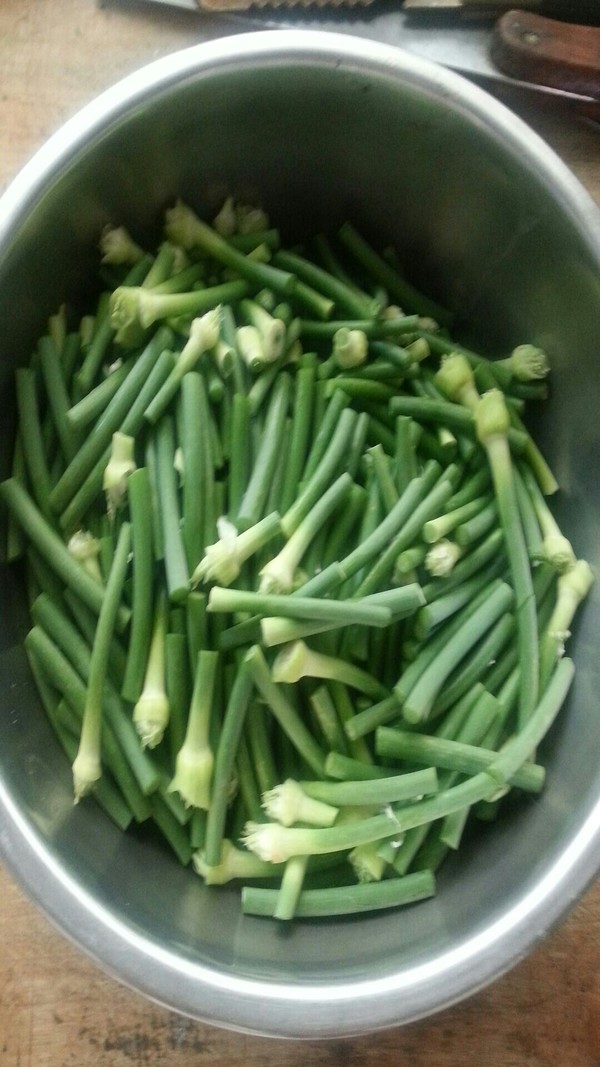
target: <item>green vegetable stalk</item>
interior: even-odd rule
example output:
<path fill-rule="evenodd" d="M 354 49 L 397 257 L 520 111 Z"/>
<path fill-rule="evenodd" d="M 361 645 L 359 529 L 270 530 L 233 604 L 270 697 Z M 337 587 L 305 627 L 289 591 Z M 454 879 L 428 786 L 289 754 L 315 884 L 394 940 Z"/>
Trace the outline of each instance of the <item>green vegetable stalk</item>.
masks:
<path fill-rule="evenodd" d="M 520 517 L 512 471 L 512 462 L 507 436 L 510 425 L 510 418 L 500 390 L 492 390 L 483 396 L 475 409 L 477 435 L 486 450 L 493 478 L 498 509 L 515 593 L 520 672 L 520 723 L 525 723 L 536 705 L 539 689 L 539 642 L 536 610 L 530 563 Z"/>
<path fill-rule="evenodd" d="M 158 597 L 155 609 L 152 634 L 142 692 L 133 709 L 133 720 L 139 734 L 143 747 L 155 748 L 161 741 L 169 720 L 169 704 L 165 686 L 165 643 L 168 620 L 167 598 L 163 591 Z"/>
<path fill-rule="evenodd" d="M 121 527 L 114 559 L 98 621 L 92 652 L 80 740 L 76 757 L 73 763 L 73 778 L 75 803 L 87 794 L 102 774 L 100 745 L 102 722 L 102 703 L 112 639 L 129 560 L 130 540 L 130 527 L 125 522 Z"/>
<path fill-rule="evenodd" d="M 177 792 L 187 806 L 209 810 L 210 796 L 214 758 L 210 742 L 210 723 L 215 690 L 215 682 L 218 663 L 218 653 L 202 649 L 198 655 L 194 686 L 184 742 L 177 754 L 175 766 L 175 773 L 169 787 L 169 792 Z"/>

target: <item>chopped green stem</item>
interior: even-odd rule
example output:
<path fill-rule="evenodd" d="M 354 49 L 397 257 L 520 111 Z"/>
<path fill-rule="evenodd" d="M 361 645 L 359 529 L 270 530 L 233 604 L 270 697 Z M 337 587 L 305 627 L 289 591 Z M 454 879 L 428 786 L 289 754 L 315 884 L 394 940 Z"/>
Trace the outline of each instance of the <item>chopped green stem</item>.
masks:
<path fill-rule="evenodd" d="M 134 704 L 139 697 L 142 688 L 152 625 L 153 581 L 152 509 L 153 505 L 148 469 L 141 467 L 128 478 L 127 488 L 132 536 L 133 579 L 131 604 L 132 612 L 126 668 L 121 690 L 123 696 Z"/>
<path fill-rule="evenodd" d="M 435 377 L 435 384 L 442 393 L 452 401 L 462 405 L 471 410 L 475 409 L 479 401 L 479 393 L 475 383 L 474 374 L 468 359 L 459 352 L 453 352 L 443 357 L 440 368 Z"/>
<path fill-rule="evenodd" d="M 423 587 L 423 593 L 428 604 L 440 597 L 460 588 L 463 582 L 477 574 L 487 564 L 497 559 L 503 545 L 503 537 L 501 529 L 494 529 L 476 548 L 472 549 L 456 563 L 451 574 L 442 581 L 436 581 L 429 583 Z"/>
<path fill-rule="evenodd" d="M 246 395 L 236 391 L 232 400 L 231 440 L 230 445 L 229 475 L 227 483 L 228 489 L 228 512 L 231 517 L 235 517 L 238 513 L 246 486 L 249 480 L 251 467 L 250 434 L 250 423 L 251 413 L 249 403 Z"/>
<path fill-rule="evenodd" d="M 215 681 L 219 658 L 218 653 L 207 650 L 201 650 L 198 655 L 192 697 L 184 743 L 177 754 L 174 777 L 169 787 L 169 791 L 177 791 L 186 805 L 207 810 L 209 806 L 214 759 L 209 739 L 210 733 L 210 725 L 215 687 Z"/>
<path fill-rule="evenodd" d="M 278 554 L 262 567 L 261 572 L 261 592 L 270 593 L 285 593 L 290 592 L 294 584 L 297 569 L 310 544 L 333 514 L 340 508 L 351 490 L 353 484 L 349 473 L 344 473 L 338 477 L 334 483 L 328 487 L 294 531 Z"/>
<path fill-rule="evenodd" d="M 343 391 L 338 390 L 332 394 L 327 405 L 322 419 L 315 436 L 302 472 L 302 482 L 306 483 L 314 473 L 325 452 L 343 410 L 348 406 L 350 399 Z"/>
<path fill-rule="evenodd" d="M 158 828 L 183 867 L 185 867 L 191 862 L 192 854 L 187 828 L 180 825 L 164 798 L 159 792 L 151 797 L 152 817 Z"/>
<path fill-rule="evenodd" d="M 542 692 L 548 682 L 556 663 L 563 654 L 565 644 L 570 634 L 570 628 L 577 609 L 588 594 L 594 580 L 592 569 L 586 561 L 581 560 L 574 563 L 571 569 L 558 577 L 556 602 L 541 641 L 540 658 L 540 685 Z"/>
<path fill-rule="evenodd" d="M 489 492 L 491 485 L 491 478 L 488 466 L 483 464 L 472 473 L 467 474 L 459 489 L 454 493 L 449 502 L 449 510 L 453 511 L 476 499 L 481 497 Z"/>
<path fill-rule="evenodd" d="M 325 683 L 313 690 L 309 697 L 310 707 L 317 725 L 325 741 L 327 747 L 344 751 L 346 746 L 344 733 L 338 715 L 337 708 L 329 688 Z"/>
<path fill-rule="evenodd" d="M 405 548 L 405 552 L 401 552 L 396 561 L 396 565 L 394 569 L 394 574 L 404 576 L 408 574 L 413 574 L 417 567 L 421 567 L 421 564 L 426 562 L 428 555 L 428 549 L 426 544 L 416 544 L 409 548 Z"/>
<path fill-rule="evenodd" d="M 390 774 L 389 768 L 380 766 L 358 757 L 350 757 L 342 753 L 335 751 L 328 753 L 325 764 L 325 772 L 327 776 L 343 782 L 370 781 L 368 780 L 388 778 Z"/>
<path fill-rule="evenodd" d="M 443 650 L 448 642 L 478 608 L 487 600 L 490 595 L 500 583 L 497 579 L 494 583 L 486 582 L 476 594 L 465 602 L 462 608 L 449 618 L 424 642 L 417 645 L 417 649 L 413 659 L 406 666 L 396 685 L 394 690 L 399 701 L 403 701 L 425 669 L 429 667 Z"/>
<path fill-rule="evenodd" d="M 329 273 L 342 280 L 350 287 L 356 287 L 356 283 L 338 257 L 337 252 L 333 247 L 330 238 L 323 233 L 319 233 L 314 237 L 312 242 L 317 259 Z"/>
<path fill-rule="evenodd" d="M 216 866 L 220 863 L 222 841 L 224 837 L 230 784 L 253 687 L 253 678 L 248 664 L 243 660 L 237 671 L 229 696 L 224 714 L 215 755 L 214 769 L 207 821 L 204 855 L 207 866 Z"/>
<path fill-rule="evenodd" d="M 366 504 L 368 495 L 366 490 L 363 486 L 353 483 L 350 488 L 346 501 L 335 521 L 329 524 L 322 553 L 321 563 L 326 566 L 332 561 L 336 561 L 342 558 L 344 551 L 355 535 L 355 531 L 359 528 Z"/>
<path fill-rule="evenodd" d="M 75 431 L 81 430 L 98 419 L 121 386 L 134 366 L 134 358 L 129 358 L 116 367 L 94 388 L 66 411 L 65 418 L 69 426 Z"/>
<path fill-rule="evenodd" d="M 184 741 L 187 715 L 191 697 L 191 673 L 189 665 L 189 657 L 186 634 L 174 628 L 180 624 L 171 617 L 170 628 L 165 639 L 165 687 L 170 711 L 169 715 L 168 736 L 169 770 Z M 168 778 L 168 771 L 162 782 L 163 794 Z M 174 799 L 168 792 L 169 800 Z"/>
<path fill-rule="evenodd" d="M 219 335 L 220 316 L 218 307 L 214 307 L 200 318 L 195 318 L 190 325 L 189 336 L 182 350 L 177 356 L 175 363 L 168 376 L 144 410 L 144 419 L 155 425 L 166 411 L 180 389 L 183 378 L 188 372 L 192 371 L 201 357 L 216 345 Z"/>
<path fill-rule="evenodd" d="M 377 732 L 375 749 L 378 756 L 387 759 L 393 758 L 440 768 L 464 774 L 475 774 L 491 766 L 499 757 L 496 751 L 440 737 L 381 726 Z M 511 785 L 528 792 L 539 793 L 543 786 L 545 776 L 543 767 L 524 761 L 511 778 Z"/>
<path fill-rule="evenodd" d="M 107 514 L 111 522 L 114 522 L 117 512 L 124 500 L 127 490 L 127 479 L 136 468 L 135 457 L 135 442 L 132 437 L 117 431 L 112 438 L 110 454 L 103 475 L 102 487 L 105 495 Z"/>
<path fill-rule="evenodd" d="M 60 354 L 51 338 L 47 336 L 41 339 L 38 346 L 40 365 L 43 377 L 50 410 L 64 460 L 69 463 L 78 449 L 78 436 L 66 417 L 70 403 L 63 371 Z"/>
<path fill-rule="evenodd" d="M 262 702 L 257 699 L 251 703 L 247 716 L 247 738 L 258 787 L 261 793 L 273 788 L 277 784 L 278 776 L 274 755 L 270 729 L 270 722 L 267 718 L 267 712 Z"/>
<path fill-rule="evenodd" d="M 285 921 L 289 921 L 295 917 L 299 901 L 301 897 L 309 857 L 304 856 L 300 857 L 292 857 L 287 861 L 282 876 L 273 914 L 274 918 Z"/>
<path fill-rule="evenodd" d="M 140 737 L 143 747 L 155 748 L 161 741 L 168 724 L 170 710 L 166 691 L 165 676 L 165 647 L 168 618 L 168 602 L 166 596 L 162 590 L 156 599 L 151 640 L 145 671 L 143 689 L 133 709 L 133 720 Z"/>
<path fill-rule="evenodd" d="M 404 492 L 387 516 L 370 532 L 364 531 L 357 548 L 339 562 L 345 576 L 349 578 L 366 566 L 376 557 L 385 551 L 410 519 L 430 488 L 432 479 L 439 468 L 431 467 L 429 472 L 411 480 Z"/>
<path fill-rule="evenodd" d="M 15 375 L 18 422 L 22 429 L 20 436 L 25 464 L 35 501 L 41 512 L 48 520 L 52 520 L 52 503 L 51 498 L 52 484 L 44 441 L 36 388 L 35 373 L 32 368 L 17 368 Z"/>
<path fill-rule="evenodd" d="M 318 465 L 292 504 L 282 517 L 282 529 L 288 538 L 300 524 L 331 483 L 342 464 L 350 444 L 355 427 L 357 413 L 346 407 L 342 412 L 330 442 Z"/>
<path fill-rule="evenodd" d="M 124 796 L 122 789 L 113 783 L 111 779 L 105 776 L 96 782 L 93 791 L 93 795 L 98 804 L 119 829 L 124 832 L 131 826 L 134 816 Z M 49 721 L 58 740 L 70 763 L 75 759 L 77 748 L 77 741 L 75 735 L 61 722 L 61 713 L 64 702 L 60 702 L 56 708 L 46 708 Z M 40 670 L 35 670 L 35 658 L 29 655 L 30 665 L 35 678 L 36 686 L 41 691 L 44 683 L 43 676 Z"/>
<path fill-rule="evenodd" d="M 456 542 L 443 538 L 434 543 L 426 552 L 424 558 L 424 567 L 432 577 L 445 578 L 451 573 L 457 561 L 462 557 L 464 550 Z M 398 561 L 395 570 L 399 570 Z"/>
<path fill-rule="evenodd" d="M 381 443 L 367 449 L 365 459 L 372 463 L 375 477 L 378 485 L 384 509 L 389 513 L 399 500 L 399 493 L 394 480 L 391 468 L 391 459 L 385 452 Z"/>
<path fill-rule="evenodd" d="M 513 432 L 524 434 L 524 442 L 521 450 L 523 457 L 533 474 L 542 493 L 546 496 L 552 495 L 558 491 L 559 486 L 556 478 L 544 456 L 532 437 L 526 430 L 516 411 L 511 406 L 510 413 Z"/>
<path fill-rule="evenodd" d="M 309 437 L 313 418 L 313 402 L 316 376 L 314 365 L 300 368 L 295 379 L 294 400 L 286 478 L 281 503 L 282 514 L 286 512 L 291 506 L 295 498 L 308 452 Z"/>
<path fill-rule="evenodd" d="M 134 438 L 143 426 L 143 412 L 148 402 L 160 387 L 172 368 L 174 357 L 170 351 L 163 351 L 158 357 L 149 372 L 136 397 L 132 399 L 130 408 L 123 420 L 120 432 Z M 87 476 L 82 480 L 60 518 L 61 526 L 68 531 L 76 527 L 95 500 L 101 489 L 106 465 L 110 455 L 109 446 L 100 456 Z M 133 371 L 124 384 L 128 384 L 133 375 Z"/>
<path fill-rule="evenodd" d="M 261 306 L 254 300 L 247 298 L 239 302 L 242 313 L 250 324 L 257 329 L 263 340 L 263 346 L 265 354 L 265 363 L 272 364 L 284 355 L 286 330 L 284 322 L 280 319 L 273 317 L 266 308 Z"/>
<path fill-rule="evenodd" d="M 263 515 L 270 487 L 276 468 L 285 429 L 291 393 L 291 379 L 286 373 L 280 375 L 273 389 L 261 439 L 253 464 L 251 476 L 243 496 L 235 521 L 236 525 L 241 529 L 254 525 Z"/>
<path fill-rule="evenodd" d="M 518 490 L 517 478 L 521 479 L 525 490 L 538 522 L 542 540 L 541 549 L 541 558 L 546 559 L 559 574 L 568 571 L 575 562 L 575 555 L 571 543 L 563 534 L 555 518 L 550 509 L 534 475 L 528 466 L 522 464 L 514 471 L 516 486 Z"/>
<path fill-rule="evenodd" d="M 416 419 L 445 426 L 456 433 L 464 433 L 472 436 L 476 432 L 473 412 L 463 406 L 447 401 L 424 397 L 396 396 L 390 399 L 389 405 L 391 413 L 397 415 L 403 414 L 411 416 Z M 518 453 L 522 453 L 526 445 L 528 434 L 511 426 L 507 433 L 507 438 L 512 450 Z"/>
<path fill-rule="evenodd" d="M 282 688 L 275 683 L 259 645 L 253 645 L 246 655 L 245 660 L 251 673 L 255 685 L 265 702 L 272 712 L 281 728 L 309 767 L 318 775 L 323 775 L 325 757 L 320 747 L 286 696 Z"/>
<path fill-rule="evenodd" d="M 477 541 L 481 540 L 494 526 L 498 520 L 497 502 L 493 499 L 485 504 L 477 513 L 467 520 L 462 522 L 455 528 L 454 535 L 456 541 L 460 546 L 465 548 Z"/>
<path fill-rule="evenodd" d="M 369 338 L 375 339 L 387 336 L 399 336 L 405 333 L 411 333 L 417 327 L 419 320 L 419 315 L 404 315 L 391 318 L 371 318 L 332 320 L 325 322 L 302 319 L 300 327 L 301 336 L 311 340 L 326 339 L 330 341 L 339 329 L 361 330 Z"/>
<path fill-rule="evenodd" d="M 234 880 L 260 879 L 281 877 L 282 866 L 261 861 L 258 857 L 244 849 L 237 848 L 229 839 L 224 838 L 221 845 L 221 855 L 218 865 L 207 865 L 203 850 L 195 852 L 192 859 L 195 872 L 203 878 L 205 885 L 223 885 Z"/>
<path fill-rule="evenodd" d="M 385 382 L 399 388 L 402 382 L 403 376 L 396 365 L 391 362 L 380 359 L 376 359 L 371 362 L 353 368 L 350 377 L 354 378 Z M 339 377 L 343 379 L 345 372 L 339 372 Z M 322 366 L 326 368 L 329 361 Z M 333 373 L 335 369 L 333 366 L 331 372 Z"/>
<path fill-rule="evenodd" d="M 492 590 L 496 584 L 496 579 L 503 569 L 503 560 L 500 558 L 484 571 L 480 570 L 473 576 L 451 590 L 447 593 L 435 598 L 420 609 L 415 620 L 414 635 L 421 643 L 444 622 L 453 616 L 466 605 L 473 602 L 474 598 L 484 589 Z"/>
<path fill-rule="evenodd" d="M 166 232 L 168 237 L 188 250 L 195 250 L 205 253 L 225 266 L 230 267 L 249 282 L 261 288 L 269 288 L 283 295 L 291 293 L 296 288 L 296 278 L 291 274 L 270 265 L 257 262 L 249 256 L 242 253 L 194 214 L 192 210 L 180 202 L 166 212 Z"/>
<path fill-rule="evenodd" d="M 467 521 L 477 516 L 489 501 L 484 497 L 479 497 L 459 507 L 449 510 L 445 514 L 426 522 L 423 528 L 423 537 L 426 542 L 433 543 L 443 538 Z"/>
<path fill-rule="evenodd" d="M 128 565 L 131 540 L 131 529 L 129 523 L 123 523 L 120 529 L 113 562 L 107 584 L 92 648 L 80 742 L 76 758 L 73 764 L 74 793 L 76 802 L 90 790 L 94 782 L 101 777 L 101 757 L 100 750 L 103 695 L 113 634 Z"/>
<path fill-rule="evenodd" d="M 249 611 L 254 614 L 273 616 L 277 615 L 288 618 L 330 621 L 346 624 L 353 622 L 365 625 L 386 626 L 391 620 L 392 614 L 389 608 L 368 602 L 352 601 L 340 601 L 321 598 L 273 594 L 265 594 L 214 586 L 209 594 L 208 611 L 228 612 Z"/>
<path fill-rule="evenodd" d="M 544 553 L 540 525 L 532 499 L 518 466 L 516 464 L 513 468 L 513 475 L 517 500 L 523 528 L 523 532 L 530 560 L 536 561 L 544 558 Z"/>
<path fill-rule="evenodd" d="M 345 722 L 345 730 L 348 736 L 352 740 L 363 737 L 372 732 L 378 727 L 400 717 L 401 711 L 401 706 L 396 696 L 392 694 L 375 704 L 355 714 L 353 718 Z"/>
<path fill-rule="evenodd" d="M 356 318 L 369 318 L 377 313 L 379 304 L 365 293 L 361 293 L 356 287 L 347 284 L 316 264 L 295 253 L 279 250 L 272 259 L 275 265 L 294 274 L 303 282 L 333 301 L 337 310 Z"/>
<path fill-rule="evenodd" d="M 265 546 L 280 533 L 281 524 L 278 512 L 272 512 L 247 529 L 238 534 L 235 527 L 226 520 L 219 520 L 218 527 L 221 537 L 217 543 L 206 546 L 204 556 L 192 574 L 192 585 L 202 581 L 218 581 L 224 586 L 230 585 L 238 578 L 243 564 Z"/>
<path fill-rule="evenodd" d="M 110 320 L 107 297 L 99 300 L 93 336 L 84 356 L 83 361 L 75 376 L 75 381 L 80 395 L 86 395 L 90 390 L 101 366 L 110 348 L 113 338 L 113 332 Z"/>
<path fill-rule="evenodd" d="M 268 228 L 257 230 L 253 232 L 239 232 L 234 234 L 228 239 L 230 244 L 237 249 L 247 254 L 259 246 L 266 245 L 273 250 L 277 250 L 280 246 L 280 235 L 279 230 L 275 227 L 268 227 Z"/>
<path fill-rule="evenodd" d="M 511 588 L 505 583 L 500 583 L 484 602 L 480 606 L 464 623 L 447 643 L 434 662 L 427 667 L 402 702 L 402 714 L 408 722 L 415 723 L 424 721 L 429 716 L 435 700 L 452 671 L 470 651 L 478 640 L 512 604 L 513 596 Z"/>
<path fill-rule="evenodd" d="M 490 775 L 501 785 L 514 780 L 519 772 L 548 732 L 565 701 L 572 683 L 574 674 L 574 665 L 572 659 L 564 658 L 556 667 L 540 700 L 522 729 L 506 743 L 489 768 Z"/>
<path fill-rule="evenodd" d="M 438 778 L 434 767 L 426 769 L 383 777 L 332 782 L 322 781 L 301 781 L 300 785 L 304 792 L 317 800 L 339 807 L 347 805 L 354 806 L 377 806 L 417 798 L 425 794 L 434 793 L 438 790 Z"/>
<path fill-rule="evenodd" d="M 102 694 L 104 716 L 144 795 L 148 795 L 157 788 L 159 783 L 157 770 L 146 753 L 141 750 L 139 740 L 130 718 L 109 678 L 107 677 Z M 91 650 L 90 646 L 53 599 L 42 593 L 32 605 L 32 619 L 58 647 L 83 681 L 87 682 L 90 670 Z M 84 695 L 77 710 L 83 711 L 85 700 Z M 92 643 L 95 635 L 95 625 L 90 635 Z M 114 640 L 111 644 L 111 658 L 114 654 Z"/>
<path fill-rule="evenodd" d="M 504 651 L 506 645 L 514 632 L 515 622 L 514 617 L 507 613 L 502 616 L 486 635 L 484 635 L 473 650 L 466 663 L 460 666 L 456 675 L 449 678 L 448 683 L 434 704 L 433 713 L 434 719 L 445 712 L 478 681 L 483 677 L 487 669 Z"/>
<path fill-rule="evenodd" d="M 320 678 L 338 681 L 358 690 L 375 699 L 381 699 L 388 695 L 388 690 L 368 672 L 342 659 L 324 654 L 308 648 L 303 641 L 297 641 L 287 646 L 278 653 L 272 668 L 274 681 L 292 683 L 304 677 Z"/>
<path fill-rule="evenodd" d="M 205 387 L 202 376 L 198 372 L 192 371 L 185 375 L 181 383 L 180 438 L 183 460 L 183 479 L 181 535 L 185 551 L 188 571 L 190 575 L 201 557 L 206 543 L 204 539 L 205 527 L 204 521 L 207 497 L 207 489 L 212 478 L 212 466 L 207 420 L 200 417 L 203 407 L 207 406 Z"/>
<path fill-rule="evenodd" d="M 477 435 L 486 449 L 494 483 L 495 492 L 515 594 L 520 673 L 520 696 L 519 709 L 520 723 L 524 724 L 536 705 L 539 688 L 539 646 L 536 607 L 531 570 L 512 475 L 512 463 L 507 437 L 509 417 L 500 391 L 490 391 L 482 398 L 476 411 Z"/>
<path fill-rule="evenodd" d="M 336 391 L 341 390 L 353 399 L 372 401 L 387 405 L 397 393 L 394 387 L 383 381 L 376 381 L 344 374 L 328 380 L 325 384 L 325 397 L 332 397 Z"/>
<path fill-rule="evenodd" d="M 164 415 L 158 424 L 156 430 L 157 454 L 157 494 L 162 524 L 165 568 L 169 598 L 173 602 L 181 602 L 187 597 L 189 585 L 189 576 L 186 557 L 182 539 L 177 478 L 174 464 L 175 448 L 173 418 L 169 415 Z"/>
<path fill-rule="evenodd" d="M 358 913 L 402 906 L 431 897 L 435 892 L 434 875 L 429 871 L 424 870 L 399 878 L 391 878 L 378 882 L 368 882 L 323 889 L 303 889 L 295 906 L 294 918 L 314 918 Z M 242 892 L 242 911 L 247 915 L 275 917 L 279 899 L 279 891 L 255 886 L 244 886 Z"/>
<path fill-rule="evenodd" d="M 103 455 L 110 444 L 113 433 L 119 430 L 125 433 L 129 432 L 124 426 L 126 416 L 131 413 L 132 406 L 160 354 L 169 347 L 173 337 L 172 332 L 165 327 L 159 330 L 149 342 L 123 383 L 93 427 L 74 458 L 68 465 L 52 491 L 50 500 L 53 510 L 59 513 L 64 509 Z"/>
<path fill-rule="evenodd" d="M 436 302 L 423 295 L 402 277 L 398 273 L 358 232 L 349 222 L 344 222 L 338 233 L 339 238 L 346 249 L 367 272 L 372 279 L 382 285 L 391 297 L 402 307 L 423 316 L 430 316 L 441 324 L 447 324 L 450 320 L 450 314 Z"/>
<path fill-rule="evenodd" d="M 55 691 L 63 695 L 66 699 L 58 705 L 69 715 L 68 729 L 73 739 L 71 760 L 75 758 L 77 750 L 75 735 L 79 733 L 79 724 L 84 710 L 86 699 L 86 688 L 80 676 L 59 648 L 40 627 L 36 626 L 26 635 L 25 647 L 28 657 L 37 661 L 47 680 Z M 141 822 L 148 814 L 141 792 L 135 786 L 129 769 L 125 764 L 121 750 L 108 724 L 102 724 L 102 745 L 105 758 L 123 791 L 132 802 L 136 819 Z M 104 781 L 108 784 L 108 779 L 102 778 L 94 784 L 94 791 L 98 790 L 101 796 Z"/>
<path fill-rule="evenodd" d="M 442 478 L 417 505 L 412 513 L 381 554 L 375 564 L 362 580 L 356 592 L 357 596 L 366 595 L 381 586 L 393 568 L 397 556 L 417 540 L 425 522 L 440 512 L 451 495 L 453 490 L 452 481 Z"/>
<path fill-rule="evenodd" d="M 12 478 L 0 483 L 0 494 L 19 525 L 45 561 L 59 577 L 97 616 L 100 612 L 105 592 L 104 587 L 86 571 L 84 567 L 73 557 L 62 540 L 39 511 L 22 485 Z M 120 606 L 116 623 L 119 629 L 123 629 L 129 621 L 130 612 L 126 607 Z"/>
<path fill-rule="evenodd" d="M 267 616 L 261 620 L 260 627 L 263 643 L 270 647 L 334 629 L 342 625 L 352 625 L 353 621 L 350 617 L 336 622 L 311 620 L 306 621 Z M 397 589 L 385 590 L 364 598 L 362 602 L 380 607 L 388 608 L 392 614 L 392 622 L 413 614 L 424 603 L 420 587 L 416 582 Z"/>
<path fill-rule="evenodd" d="M 335 821 L 339 813 L 337 807 L 333 807 L 330 803 L 313 797 L 304 791 L 300 784 L 293 779 L 289 778 L 263 794 L 262 805 L 268 818 L 275 819 L 283 825 L 288 826 L 301 823 L 318 826 L 331 826 Z"/>
<path fill-rule="evenodd" d="M 143 823 L 151 816 L 151 809 L 148 798 L 143 795 L 110 727 L 102 725 L 102 739 L 103 761 L 108 771 L 90 787 L 89 793 L 98 797 L 105 785 L 112 787 L 113 779 L 117 791 L 122 797 L 136 822 Z M 59 726 L 72 740 L 72 744 L 69 748 L 72 764 L 77 759 L 77 738 L 80 733 L 83 709 L 75 710 L 63 699 L 58 702 L 54 712 L 55 720 Z"/>
<path fill-rule="evenodd" d="M 395 420 L 395 446 L 393 472 L 395 483 L 400 497 L 404 493 L 410 483 L 418 475 L 418 470 L 413 431 L 414 424 L 412 419 L 408 416 L 398 415 Z"/>
<path fill-rule="evenodd" d="M 286 861 L 293 856 L 308 855 L 321 855 L 337 851 L 345 851 L 356 846 L 390 836 L 397 831 L 397 822 L 395 814 L 391 808 L 386 813 L 361 819 L 341 822 L 331 827 L 320 828 L 284 827 L 277 823 L 247 823 L 244 835 L 244 843 L 248 849 L 255 853 L 262 859 L 277 863 Z"/>

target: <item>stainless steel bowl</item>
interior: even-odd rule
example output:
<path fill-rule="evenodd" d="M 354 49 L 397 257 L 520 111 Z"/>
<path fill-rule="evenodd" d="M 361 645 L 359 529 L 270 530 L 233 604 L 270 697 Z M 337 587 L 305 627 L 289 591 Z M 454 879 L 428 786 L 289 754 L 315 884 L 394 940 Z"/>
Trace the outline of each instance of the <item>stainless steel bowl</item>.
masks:
<path fill-rule="evenodd" d="M 579 554 L 599 566 L 600 382 L 600 222 L 597 210 L 577 182 L 544 143 L 491 97 L 456 76 L 396 50 L 347 36 L 286 31 L 253 34 L 195 47 L 152 64 L 101 96 L 56 134 L 21 173 L 0 202 L 0 326 L 5 434 L 9 434 L 10 382 L 13 365 L 25 361 L 48 316 L 62 300 L 83 303 L 95 277 L 95 240 L 105 221 L 124 222 L 138 235 L 152 236 L 163 208 L 180 195 L 208 213 L 227 191 L 262 201 L 289 237 L 351 219 L 374 237 L 388 236 L 400 245 L 418 283 L 459 311 L 471 335 L 500 352 L 527 338 L 547 348 L 553 364 L 553 397 L 537 430 L 564 489 L 556 505 Z M 27 624 L 19 574 L 1 572 L 0 852 L 20 883 L 52 920 L 115 977 L 167 1006 L 212 1023 L 252 1032 L 310 1038 L 352 1034 L 408 1022 L 459 1001 L 514 965 L 559 920 L 600 869 L 600 717 L 597 713 L 598 592 L 594 591 L 576 629 L 577 681 L 564 715 L 541 752 L 549 777 L 545 794 L 490 826 L 441 872 L 437 898 L 398 913 L 281 928 L 263 920 L 241 917 L 236 890 L 208 890 L 157 846 L 118 834 L 92 805 L 72 806 L 68 770 L 41 713 L 20 646 Z"/>

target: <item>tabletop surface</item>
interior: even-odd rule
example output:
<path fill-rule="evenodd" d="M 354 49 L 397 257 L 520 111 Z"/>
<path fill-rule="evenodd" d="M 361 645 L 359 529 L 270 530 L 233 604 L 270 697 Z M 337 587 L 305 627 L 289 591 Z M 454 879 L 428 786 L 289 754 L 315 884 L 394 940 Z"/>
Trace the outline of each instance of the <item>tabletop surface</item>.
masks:
<path fill-rule="evenodd" d="M 424 1021 L 377 1035 L 337 1041 L 299 1043 L 237 1035 L 177 1016 L 117 984 L 70 944 L 24 896 L 9 874 L 0 867 L 0 1066 L 6 1067 L 218 1067 L 247 1063 L 263 1067 L 351 1067 L 373 1062 L 386 1067 L 600 1067 L 600 882 L 590 889 L 563 924 L 534 953 L 504 977 L 463 1004 Z M 222 24 L 193 12 L 142 4 L 94 4 L 93 0 L 0 0 L 0 191 L 41 143 L 78 108 L 122 76 L 156 57 L 226 31 Z M 600 205 L 600 128 L 555 106 L 520 96 L 506 101 L 557 150 Z"/>

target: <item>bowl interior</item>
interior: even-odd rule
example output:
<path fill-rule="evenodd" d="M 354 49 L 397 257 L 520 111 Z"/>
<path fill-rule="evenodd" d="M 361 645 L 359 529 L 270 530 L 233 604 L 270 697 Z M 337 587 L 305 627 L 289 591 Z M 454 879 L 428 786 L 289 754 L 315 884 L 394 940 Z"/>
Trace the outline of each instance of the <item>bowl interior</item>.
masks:
<path fill-rule="evenodd" d="M 500 353 L 527 339 L 546 348 L 552 361 L 552 395 L 535 429 L 563 488 L 555 506 L 579 554 L 598 567 L 600 427 L 596 413 L 600 392 L 596 339 L 600 331 L 600 234 L 593 207 L 551 153 L 504 110 L 458 79 L 379 46 L 299 33 L 201 48 L 155 68 L 153 92 L 140 77 L 77 120 L 15 185 L 9 212 L 0 218 L 0 328 L 3 338 L 3 412 L 12 407 L 11 370 L 26 360 L 50 313 L 65 299 L 83 308 L 96 280 L 95 243 L 104 222 L 124 222 L 139 239 L 155 240 L 163 209 L 180 195 L 208 216 L 228 193 L 263 204 L 289 241 L 351 220 L 374 240 L 397 244 L 413 281 L 456 310 L 461 338 Z M 600 718 L 594 713 L 599 602 L 594 591 L 576 628 L 577 681 L 565 713 L 540 754 L 548 769 L 548 788 L 538 800 L 514 804 L 509 815 L 472 837 L 440 873 L 437 898 L 402 911 L 349 920 L 305 923 L 290 930 L 240 915 L 237 890 L 209 891 L 157 844 L 136 835 L 122 837 L 91 803 L 72 807 L 68 766 L 49 734 L 19 646 L 27 627 L 20 573 L 0 570 L 2 628 L 0 636 L 0 822 L 6 829 L 5 856 L 32 893 L 62 927 L 119 976 L 168 1004 L 215 1021 L 268 1032 L 341 1033 L 402 1021 L 460 997 L 517 959 L 581 890 L 600 861 L 597 837 L 573 876 L 569 849 L 600 798 Z M 247 1005 L 256 980 L 289 1003 L 274 1014 L 264 1004 L 258 1014 Z M 346 989 L 335 1010 L 316 990 L 322 983 Z M 405 977 L 394 1008 L 391 994 Z"/>

